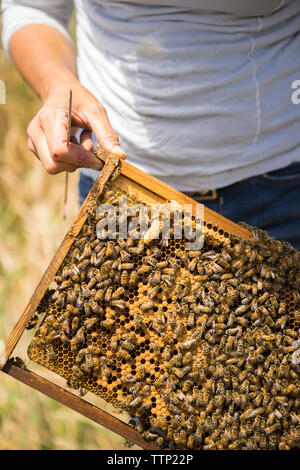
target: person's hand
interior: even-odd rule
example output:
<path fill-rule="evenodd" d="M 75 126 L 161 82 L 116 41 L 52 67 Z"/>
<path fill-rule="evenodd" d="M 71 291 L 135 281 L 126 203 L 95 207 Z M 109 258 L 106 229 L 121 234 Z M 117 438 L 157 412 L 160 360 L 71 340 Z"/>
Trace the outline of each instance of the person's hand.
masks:
<path fill-rule="evenodd" d="M 55 87 L 48 94 L 41 109 L 30 123 L 27 130 L 28 136 L 28 147 L 40 160 L 49 174 L 56 174 L 63 171 L 72 172 L 78 168 L 83 167 L 101 170 L 103 164 L 92 152 L 93 145 L 92 136 L 93 131 L 102 148 L 117 155 L 121 158 L 127 158 L 120 146 L 118 138 L 109 121 L 104 107 L 99 102 L 90 92 L 74 79 L 74 81 L 65 83 Z M 69 92 L 72 88 L 72 135 L 71 141 L 67 147 L 67 133 Z M 78 143 L 74 136 L 74 132 L 79 128 L 83 129 Z"/>

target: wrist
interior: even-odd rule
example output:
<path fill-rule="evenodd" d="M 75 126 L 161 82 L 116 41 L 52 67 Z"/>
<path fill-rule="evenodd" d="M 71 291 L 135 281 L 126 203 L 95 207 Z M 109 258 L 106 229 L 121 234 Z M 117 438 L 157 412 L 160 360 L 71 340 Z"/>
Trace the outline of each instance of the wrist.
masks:
<path fill-rule="evenodd" d="M 59 87 L 64 86 L 70 88 L 74 85 L 76 85 L 79 83 L 77 78 L 75 74 L 67 68 L 57 67 L 52 64 L 44 65 L 42 76 L 46 78 L 41 85 L 40 92 L 40 96 L 43 103 L 46 101 L 51 93 Z"/>

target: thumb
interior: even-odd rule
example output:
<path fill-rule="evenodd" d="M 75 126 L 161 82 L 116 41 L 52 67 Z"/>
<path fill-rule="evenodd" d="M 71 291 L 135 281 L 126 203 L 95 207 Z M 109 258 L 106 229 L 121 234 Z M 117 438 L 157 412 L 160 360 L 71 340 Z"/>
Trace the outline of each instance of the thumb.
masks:
<path fill-rule="evenodd" d="M 112 127 L 109 120 L 105 109 L 103 106 L 99 105 L 96 112 L 92 117 L 91 122 L 92 131 L 93 131 L 99 143 L 103 149 L 109 152 L 113 153 L 119 157 L 124 159 L 126 158 L 126 154 L 120 146 L 118 137 L 116 133 Z"/>

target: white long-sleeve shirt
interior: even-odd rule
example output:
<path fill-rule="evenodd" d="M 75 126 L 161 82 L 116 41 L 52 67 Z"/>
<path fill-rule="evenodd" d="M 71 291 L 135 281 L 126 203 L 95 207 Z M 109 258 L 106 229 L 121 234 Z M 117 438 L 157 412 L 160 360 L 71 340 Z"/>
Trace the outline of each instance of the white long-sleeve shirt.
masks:
<path fill-rule="evenodd" d="M 74 2 L 77 15 L 78 70 L 80 80 L 106 107 L 110 120 L 130 161 L 142 169 L 183 191 L 193 191 L 221 187 L 246 178 L 282 167 L 300 159 L 300 105 L 291 104 L 292 82 L 300 79 L 300 0 L 274 0 L 184 0 L 115 0 L 2 0 L 3 45 L 8 50 L 10 39 L 16 30 L 30 23 L 40 23 L 52 26 L 68 36 L 68 22 Z M 90 175 L 94 170 L 84 170 Z"/>

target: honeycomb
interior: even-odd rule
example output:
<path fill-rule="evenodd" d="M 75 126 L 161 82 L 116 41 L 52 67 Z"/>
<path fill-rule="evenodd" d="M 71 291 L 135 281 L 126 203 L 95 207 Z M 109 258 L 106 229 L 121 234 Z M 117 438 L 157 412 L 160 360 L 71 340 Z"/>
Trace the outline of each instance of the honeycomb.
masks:
<path fill-rule="evenodd" d="M 253 234 L 253 240 L 245 242 L 204 221 L 204 247 L 198 251 L 187 251 L 185 239 L 155 239 L 146 244 L 142 240 L 124 239 L 101 241 L 96 237 L 96 227 L 100 217 L 91 209 L 90 215 L 49 287 L 34 317 L 44 316 L 28 349 L 29 358 L 65 378 L 68 385 L 84 394 L 89 390 L 121 410 L 127 411 L 131 417 L 129 424 L 138 430 L 147 439 L 156 441 L 158 445 L 175 449 L 294 449 L 300 447 L 299 419 L 299 365 L 293 362 L 294 343 L 299 337 L 299 260 L 299 254 L 287 243 L 271 239 L 265 232 L 246 226 Z M 107 186 L 99 201 L 112 203 L 118 211 L 118 197 L 125 194 L 115 180 Z M 145 204 L 132 195 L 126 194 L 129 203 Z"/>

